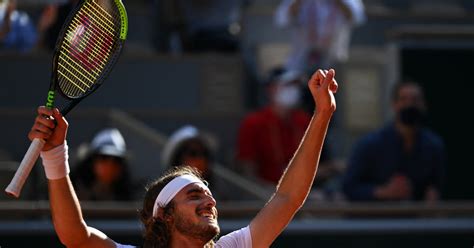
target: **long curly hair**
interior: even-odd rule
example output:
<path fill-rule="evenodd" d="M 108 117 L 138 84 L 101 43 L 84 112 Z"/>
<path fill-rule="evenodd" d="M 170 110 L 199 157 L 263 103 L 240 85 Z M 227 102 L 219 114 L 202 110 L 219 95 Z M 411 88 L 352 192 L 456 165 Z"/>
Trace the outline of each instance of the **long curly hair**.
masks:
<path fill-rule="evenodd" d="M 166 185 L 175 178 L 182 175 L 187 175 L 187 174 L 195 176 L 205 182 L 197 169 L 187 166 L 181 166 L 177 167 L 174 167 L 165 172 L 164 175 L 147 185 L 146 192 L 143 203 L 143 207 L 139 212 L 141 220 L 144 226 L 144 248 L 168 248 L 170 245 L 171 237 L 170 228 L 168 224 L 160 219 L 153 217 L 153 209 L 157 196 Z M 175 206 L 172 200 L 163 210 L 164 216 L 172 215 Z M 214 247 L 214 242 L 212 241 L 205 247 Z"/>

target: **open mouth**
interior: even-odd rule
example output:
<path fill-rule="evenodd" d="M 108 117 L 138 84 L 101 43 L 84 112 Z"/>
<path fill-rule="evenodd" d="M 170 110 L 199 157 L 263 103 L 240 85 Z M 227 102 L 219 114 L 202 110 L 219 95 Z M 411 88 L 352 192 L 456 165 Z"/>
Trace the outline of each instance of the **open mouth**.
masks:
<path fill-rule="evenodd" d="M 198 212 L 198 216 L 205 218 L 209 220 L 215 220 L 216 218 L 216 214 L 214 214 L 212 210 L 203 210 Z"/>

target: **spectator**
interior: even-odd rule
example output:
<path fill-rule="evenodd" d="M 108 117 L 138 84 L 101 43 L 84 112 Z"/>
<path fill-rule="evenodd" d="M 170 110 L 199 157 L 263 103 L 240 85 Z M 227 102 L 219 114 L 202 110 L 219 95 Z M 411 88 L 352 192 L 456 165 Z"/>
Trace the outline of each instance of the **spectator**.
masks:
<path fill-rule="evenodd" d="M 40 45 L 50 51 L 54 50 L 59 33 L 66 19 L 71 11 L 76 5 L 80 1 L 76 0 L 70 0 L 62 4 L 52 4 L 48 5 L 44 8 L 43 12 L 40 17 L 38 24 L 38 28 L 40 35 L 41 33 Z"/>
<path fill-rule="evenodd" d="M 237 158 L 239 169 L 243 171 L 244 175 L 253 178 L 262 183 L 273 187 L 277 182 L 291 158 L 298 145 L 298 140 L 300 140 L 310 120 L 310 116 L 297 108 L 298 103 L 300 96 L 299 86 L 301 83 L 301 75 L 294 71 L 287 71 L 276 69 L 271 74 L 265 85 L 268 98 L 268 104 L 261 109 L 247 115 L 243 120 L 239 128 L 237 149 Z"/>
<path fill-rule="evenodd" d="M 316 67 L 327 68 L 334 66 L 335 62 L 343 61 L 347 59 L 351 33 L 353 27 L 362 23 L 365 19 L 363 2 L 359 0 L 283 0 L 277 9 L 275 16 L 275 22 L 278 27 L 291 27 L 294 33 L 292 36 L 292 51 L 286 63 L 286 68 L 290 70 L 296 70 L 305 72 L 310 71 Z"/>
<path fill-rule="evenodd" d="M 246 116 L 241 123 L 238 134 L 237 157 L 238 168 L 247 177 L 254 179 L 264 185 L 272 187 L 276 185 L 286 166 L 292 157 L 298 146 L 298 142 L 304 134 L 304 132 L 311 119 L 310 115 L 298 108 L 298 103 L 300 99 L 300 87 L 304 79 L 303 75 L 295 71 L 286 71 L 280 68 L 276 68 L 271 72 L 266 84 L 266 91 L 268 98 L 268 104 L 261 109 L 251 113 Z M 330 159 L 330 155 L 325 144 L 321 156 L 321 168 L 325 167 Z M 325 168 L 326 173 L 320 173 L 325 177 L 332 173 Z M 319 178 L 315 180 L 319 182 Z"/>
<path fill-rule="evenodd" d="M 200 131 L 195 127 L 190 125 L 187 125 L 180 128 L 173 133 L 164 147 L 162 153 L 162 164 L 167 167 L 188 166 L 195 168 L 200 172 L 204 180 L 208 182 L 215 195 L 216 199 L 223 200 L 227 200 L 222 198 L 226 194 L 222 194 L 222 190 L 223 182 L 213 174 L 213 168 L 215 161 L 215 157 L 216 141 L 212 139 L 212 137 Z"/>
<path fill-rule="evenodd" d="M 445 153 L 443 142 L 437 135 L 423 126 L 424 117 L 426 112 L 426 107 L 422 88 L 415 82 L 407 81 L 396 85 L 393 90 L 392 101 L 392 107 L 395 113 L 395 119 L 380 129 L 366 136 L 357 143 L 350 158 L 344 181 L 344 190 L 349 200 L 421 200 L 434 201 L 440 198 L 444 173 Z"/>
<path fill-rule="evenodd" d="M 190 125 L 186 125 L 175 131 L 170 137 L 163 149 L 162 156 L 162 164 L 168 167 L 171 167 L 181 165 L 188 165 L 197 169 L 202 174 L 204 179 L 211 182 L 211 163 L 214 159 L 211 144 L 196 127 Z"/>
<path fill-rule="evenodd" d="M 78 197 L 82 200 L 91 200 L 95 201 L 110 200 L 132 200 L 134 192 L 128 170 L 126 145 L 121 133 L 116 129 L 110 128 L 103 130 L 96 134 L 90 145 L 89 150 L 85 157 L 76 167 L 72 174 L 72 179 L 78 193 Z"/>
<path fill-rule="evenodd" d="M 26 53 L 32 50 L 36 44 L 37 40 L 37 32 L 28 14 L 24 12 L 16 10 L 16 0 L 11 0 L 9 1 L 4 1 L 0 2 L 0 51 L 13 51 L 22 53 Z"/>

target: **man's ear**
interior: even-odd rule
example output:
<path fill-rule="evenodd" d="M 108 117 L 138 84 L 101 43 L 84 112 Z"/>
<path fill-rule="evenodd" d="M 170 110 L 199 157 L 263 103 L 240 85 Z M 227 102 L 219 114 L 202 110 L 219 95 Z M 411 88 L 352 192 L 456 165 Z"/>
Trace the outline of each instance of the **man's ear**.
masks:
<path fill-rule="evenodd" d="M 163 222 L 168 222 L 172 221 L 172 215 L 168 214 L 165 213 L 164 208 L 160 208 L 162 207 L 158 208 L 157 217 L 154 217 Z"/>
<path fill-rule="evenodd" d="M 164 221 L 164 216 L 165 218 L 164 213 L 164 209 L 160 207 L 159 207 L 157 212 L 157 216 L 155 218 L 161 221 Z"/>

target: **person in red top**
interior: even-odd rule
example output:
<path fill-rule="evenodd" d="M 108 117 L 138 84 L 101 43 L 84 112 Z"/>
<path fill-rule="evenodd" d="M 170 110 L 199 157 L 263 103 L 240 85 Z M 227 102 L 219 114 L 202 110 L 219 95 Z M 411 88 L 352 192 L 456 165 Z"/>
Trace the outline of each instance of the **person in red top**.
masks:
<path fill-rule="evenodd" d="M 261 109 L 251 113 L 246 116 L 241 123 L 238 136 L 237 153 L 237 160 L 240 168 L 246 176 L 253 178 L 265 184 L 273 185 L 277 183 L 285 168 L 295 152 L 302 137 L 310 121 L 311 116 L 302 110 L 297 108 L 300 98 L 300 87 L 304 79 L 301 74 L 294 71 L 273 70 L 267 81 L 266 89 L 268 97 L 268 104 Z"/>

